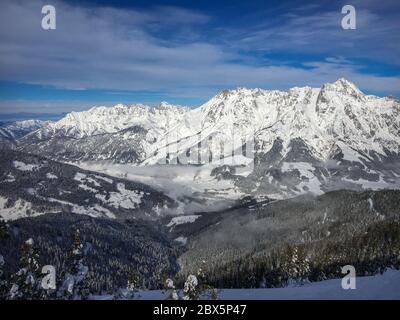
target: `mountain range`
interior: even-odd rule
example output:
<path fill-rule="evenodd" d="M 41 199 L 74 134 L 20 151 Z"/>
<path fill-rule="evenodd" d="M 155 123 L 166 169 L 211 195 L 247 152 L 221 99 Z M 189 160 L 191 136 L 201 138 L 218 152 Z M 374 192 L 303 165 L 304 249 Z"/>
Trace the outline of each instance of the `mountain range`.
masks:
<path fill-rule="evenodd" d="M 396 188 L 400 187 L 400 102 L 394 98 L 365 95 L 350 81 L 341 78 L 335 82 L 325 84 L 319 88 L 298 87 L 285 91 L 241 88 L 223 91 L 201 106 L 194 109 L 162 103 L 157 108 L 141 105 L 117 105 L 111 108 L 95 107 L 87 111 L 70 113 L 59 121 L 49 123 L 18 140 L 18 150 L 38 154 L 60 161 L 78 163 L 105 161 L 111 164 L 127 164 L 137 166 L 153 166 L 159 164 L 186 164 L 211 166 L 210 176 L 217 181 L 228 180 L 236 190 L 246 195 L 283 198 L 309 192 L 316 194 L 343 188 L 356 190 L 369 189 Z M 247 147 L 247 154 L 241 152 Z"/>
<path fill-rule="evenodd" d="M 7 122 L 0 122 L 0 146 L 16 146 L 16 141 L 24 136 L 45 126 L 50 123 L 50 121 L 34 120 L 21 120 L 23 121 Z"/>

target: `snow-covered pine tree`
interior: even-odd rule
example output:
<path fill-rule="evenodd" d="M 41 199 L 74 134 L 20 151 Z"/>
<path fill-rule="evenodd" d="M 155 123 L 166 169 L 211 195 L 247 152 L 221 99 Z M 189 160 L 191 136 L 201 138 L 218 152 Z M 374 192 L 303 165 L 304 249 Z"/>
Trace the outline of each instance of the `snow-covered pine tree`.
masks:
<path fill-rule="evenodd" d="M 201 296 L 207 297 L 208 299 L 215 300 L 218 298 L 218 293 L 216 289 L 209 284 L 206 272 L 207 264 L 205 260 L 202 260 L 201 266 L 199 268 L 197 272 L 197 277 L 198 285 L 197 287 L 198 295 Z"/>
<path fill-rule="evenodd" d="M 10 299 L 36 299 L 40 298 L 40 293 L 41 289 L 40 285 L 40 276 L 39 255 L 34 247 L 34 243 L 33 239 L 29 239 L 22 245 L 21 249 L 20 268 L 18 272 L 12 276 L 12 286 L 9 295 Z"/>
<path fill-rule="evenodd" d="M 300 284 L 303 284 L 308 281 L 308 277 L 309 277 L 311 271 L 310 266 L 310 260 L 308 256 L 307 250 L 305 246 L 298 246 L 297 251 L 297 268 L 298 272 L 297 277 Z"/>
<path fill-rule="evenodd" d="M 67 271 L 60 291 L 58 295 L 62 298 L 67 299 L 80 300 L 87 299 L 90 293 L 86 282 L 85 278 L 88 272 L 88 267 L 84 265 L 84 259 L 83 246 L 79 229 L 77 229 L 73 234 L 73 242 L 71 251 L 68 258 L 67 265 Z"/>
<path fill-rule="evenodd" d="M 166 294 L 166 300 L 179 300 L 179 296 L 174 284 L 173 280 L 170 278 L 166 278 L 164 282 L 164 286 Z"/>
<path fill-rule="evenodd" d="M 299 274 L 298 269 L 298 257 L 297 246 L 287 245 L 283 252 L 283 256 L 281 268 L 282 268 L 283 275 L 284 281 L 285 281 L 287 285 L 291 285 L 296 284 L 297 279 Z"/>
<path fill-rule="evenodd" d="M 200 294 L 198 286 L 198 280 L 196 276 L 194 275 L 189 275 L 186 280 L 184 286 L 183 293 L 184 291 L 184 300 L 198 300 L 200 296 Z"/>

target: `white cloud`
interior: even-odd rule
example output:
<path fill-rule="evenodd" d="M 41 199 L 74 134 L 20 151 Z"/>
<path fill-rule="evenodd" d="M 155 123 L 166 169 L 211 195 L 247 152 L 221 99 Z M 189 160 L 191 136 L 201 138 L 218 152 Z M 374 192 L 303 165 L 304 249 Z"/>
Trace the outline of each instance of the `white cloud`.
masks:
<path fill-rule="evenodd" d="M 302 16 L 298 13 L 292 14 L 282 26 L 260 26 L 254 33 L 238 33 L 229 37 L 215 35 L 224 45 L 204 40 L 196 28 L 213 20 L 205 14 L 174 7 L 159 7 L 145 11 L 108 8 L 94 8 L 74 7 L 59 1 L 52 1 L 57 10 L 57 31 L 43 31 L 40 26 L 41 1 L 5 1 L 0 12 L 0 80 L 15 81 L 76 89 L 91 88 L 114 90 L 157 90 L 176 97 L 194 97 L 208 98 L 220 89 L 239 86 L 258 87 L 269 89 L 284 89 L 294 86 L 308 85 L 317 86 L 344 76 L 358 84 L 363 90 L 388 94 L 400 94 L 399 77 L 383 77 L 361 74 L 357 65 L 351 63 L 352 57 L 347 54 L 350 49 L 348 43 L 362 46 L 372 32 L 377 38 L 382 33 L 391 31 L 391 24 L 381 22 L 380 17 L 364 10 L 359 18 L 360 26 L 370 26 L 377 23 L 374 27 L 349 36 L 360 42 L 345 42 L 343 30 L 339 30 L 338 13 L 328 12 L 321 15 Z M 305 67 L 273 64 L 261 66 L 238 52 L 246 48 L 269 51 L 278 49 L 283 50 L 318 51 L 318 46 L 334 50 L 334 54 L 328 54 L 326 60 L 308 63 Z M 384 47 L 394 50 L 385 54 L 385 58 L 396 62 L 400 54 L 394 57 L 400 41 Z M 369 44 L 373 53 L 378 54 L 381 49 L 376 44 Z M 397 39 L 398 35 L 392 33 L 389 38 Z M 225 45 L 237 42 L 237 46 Z"/>

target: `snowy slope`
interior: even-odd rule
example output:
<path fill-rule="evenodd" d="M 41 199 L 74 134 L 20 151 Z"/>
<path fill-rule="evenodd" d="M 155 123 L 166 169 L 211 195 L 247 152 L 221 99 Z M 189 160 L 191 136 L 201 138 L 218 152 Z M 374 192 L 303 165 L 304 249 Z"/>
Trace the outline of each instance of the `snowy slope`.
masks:
<path fill-rule="evenodd" d="M 400 270 L 388 270 L 382 275 L 369 276 L 356 278 L 356 289 L 352 290 L 343 290 L 341 284 L 342 279 L 335 279 L 318 282 L 310 283 L 303 286 L 282 288 L 266 289 L 226 289 L 221 292 L 220 299 L 225 300 L 317 300 L 378 300 L 382 299 L 389 300 L 400 300 Z"/>
<path fill-rule="evenodd" d="M 400 300 L 400 270 L 387 270 L 384 274 L 380 275 L 361 277 L 356 278 L 356 289 L 352 290 L 343 290 L 341 284 L 341 279 L 335 279 L 311 283 L 301 286 L 295 287 L 256 289 L 221 289 L 218 295 L 218 300 L 378 300 L 382 299 L 391 300 Z M 165 300 L 167 295 L 160 290 L 153 290 L 149 291 L 140 291 L 137 295 L 139 300 Z M 94 300 L 106 300 L 113 299 L 112 295 L 106 296 L 90 296 Z"/>
<path fill-rule="evenodd" d="M 45 126 L 51 123 L 50 121 L 32 120 L 25 120 L 23 121 L 19 121 L 3 124 L 5 125 L 0 126 L 0 143 L 7 143 L 11 145 L 15 144 L 17 140 L 28 134 Z"/>

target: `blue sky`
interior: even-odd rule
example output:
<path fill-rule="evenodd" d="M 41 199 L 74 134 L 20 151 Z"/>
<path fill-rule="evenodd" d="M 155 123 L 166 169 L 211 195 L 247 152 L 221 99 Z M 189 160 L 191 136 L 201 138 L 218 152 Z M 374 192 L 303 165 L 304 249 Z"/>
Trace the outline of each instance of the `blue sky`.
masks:
<path fill-rule="evenodd" d="M 400 0 L 315 1 L 236 1 L 193 1 L 111 1 L 101 0 L 93 1 L 59 0 L 35 1 L 3 0 L 0 5 L 0 114 L 20 112 L 53 113 L 84 110 L 94 105 L 108 105 L 139 102 L 155 105 L 162 101 L 179 104 L 196 106 L 202 104 L 222 89 L 240 87 L 258 87 L 266 89 L 287 89 L 294 86 L 317 86 L 344 76 L 368 94 L 400 96 Z M 57 30 L 47 31 L 41 29 L 41 9 L 44 4 L 53 4 L 57 11 Z M 341 26 L 341 9 L 344 4 L 354 5 L 357 13 L 357 30 L 343 30 Z"/>

